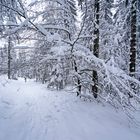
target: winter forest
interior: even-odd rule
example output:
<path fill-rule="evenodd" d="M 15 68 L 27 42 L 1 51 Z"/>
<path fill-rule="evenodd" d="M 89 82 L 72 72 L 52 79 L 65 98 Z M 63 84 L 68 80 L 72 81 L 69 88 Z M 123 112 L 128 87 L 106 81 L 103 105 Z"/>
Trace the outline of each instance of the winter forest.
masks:
<path fill-rule="evenodd" d="M 0 0 L 0 140 L 94 140 L 139 140 L 140 136 L 140 0 Z"/>

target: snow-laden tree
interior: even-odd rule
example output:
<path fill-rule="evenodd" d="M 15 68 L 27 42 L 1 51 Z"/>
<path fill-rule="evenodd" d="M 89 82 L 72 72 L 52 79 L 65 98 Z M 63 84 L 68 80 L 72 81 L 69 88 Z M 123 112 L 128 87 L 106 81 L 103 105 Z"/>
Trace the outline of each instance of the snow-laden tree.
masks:
<path fill-rule="evenodd" d="M 45 0 L 47 1 L 42 1 L 32 4 L 33 7 L 40 6 L 41 6 L 43 10 L 41 11 L 39 24 L 38 26 L 42 28 L 43 32 L 45 32 L 46 36 L 39 34 L 37 36 L 40 40 L 39 39 L 36 43 L 36 47 L 35 52 L 38 56 L 37 58 L 36 56 L 37 68 L 35 65 L 36 73 L 36 77 L 39 81 L 39 79 L 44 83 L 47 79 L 49 82 L 49 87 L 54 86 L 54 87 L 63 88 L 63 86 L 67 83 L 69 70 L 71 64 L 70 59 L 70 46 L 67 44 L 74 38 L 75 30 L 76 32 L 75 22 L 75 18 L 76 12 L 75 3 L 73 0 L 53 1 L 49 1 Z"/>
<path fill-rule="evenodd" d="M 99 24 L 100 31 L 100 44 L 99 57 L 105 60 L 106 61 L 108 61 L 113 54 L 114 56 L 114 44 L 115 46 L 114 39 L 114 33 L 115 35 L 114 31 L 113 18 L 112 20 L 113 15 L 112 11 L 113 5 L 113 1 L 111 0 L 103 0 L 105 1 L 101 1 L 100 6 L 100 26 Z"/>
<path fill-rule="evenodd" d="M 107 0 L 101 1 L 94 1 L 86 0 L 88 1 L 84 1 L 82 5 L 83 10 L 83 23 L 84 25 L 81 37 L 80 37 L 83 41 L 83 45 L 85 45 L 95 56 L 103 59 L 107 61 L 111 56 L 111 53 L 113 53 L 113 39 L 111 30 L 113 29 L 112 23 L 113 24 L 111 11 L 112 1 L 105 1 Z M 97 71 L 93 70 L 92 74 L 91 75 L 92 79 L 92 83 L 91 85 L 93 94 L 96 98 L 99 90 L 98 87 L 99 80 Z"/>
<path fill-rule="evenodd" d="M 21 0 L 0 0 L 0 11 L 1 9 L 0 16 L 0 21 L 1 25 L 0 23 L 1 29 L 3 26 L 3 30 L 5 26 L 6 30 L 8 27 L 8 30 L 10 25 L 11 27 L 9 28 L 15 27 L 17 24 L 17 20 L 21 21 L 19 20 L 21 20 L 21 16 L 20 13 L 24 13 L 24 8 Z"/>
<path fill-rule="evenodd" d="M 137 39 L 138 39 L 138 2 L 137 0 L 133 1 L 134 0 L 125 0 L 121 1 L 117 1 L 117 11 L 114 18 L 115 18 L 115 24 L 117 31 L 116 33 L 118 37 L 116 39 L 117 42 L 120 47 L 115 49 L 118 50 L 117 54 L 119 54 L 120 58 L 121 58 L 118 64 L 122 67 L 124 67 L 123 69 L 132 76 L 136 77 L 136 66 L 137 68 L 136 60 L 137 62 L 136 58 L 137 58 L 136 54 L 138 47 Z"/>
<path fill-rule="evenodd" d="M 7 72 L 7 50 L 6 46 L 2 47 L 0 49 L 0 74 L 6 74 Z"/>
<path fill-rule="evenodd" d="M 17 27 L 17 21 L 21 19 L 18 17 L 20 17 L 19 13 L 24 11 L 24 9 L 21 1 L 19 0 L 1 0 L 0 3 L 0 10 L 1 8 L 0 17 L 0 26 L 1 30 L 0 37 L 2 37 L 6 39 L 8 43 L 7 44 L 7 49 L 8 47 L 7 52 L 8 53 L 7 56 L 8 57 L 7 68 L 8 78 L 10 79 L 13 74 L 11 73 L 15 73 L 11 70 L 13 69 L 12 66 L 12 60 L 16 59 L 14 58 L 12 58 L 12 52 L 14 51 L 13 48 L 13 42 L 18 35 L 17 33 L 13 34 L 12 33 L 11 31 L 14 30 L 15 27 Z"/>
<path fill-rule="evenodd" d="M 129 73 L 129 55 L 130 43 L 128 38 L 130 38 L 130 14 L 129 10 L 130 12 L 129 6 L 130 8 L 130 1 L 126 0 L 122 0 L 124 1 L 117 1 L 116 5 L 114 6 L 116 10 L 116 12 L 114 16 L 114 22 L 115 20 L 114 24 L 115 28 L 116 31 L 114 31 L 115 33 L 115 41 L 114 39 L 115 43 L 114 49 L 115 59 L 116 63 L 118 64 L 120 68 L 121 68 L 126 71 L 125 72 Z"/>
<path fill-rule="evenodd" d="M 115 14 L 116 27 L 118 31 L 117 34 L 118 35 L 117 40 L 119 47 L 119 49 L 116 49 L 120 51 L 119 56 L 121 56 L 121 59 L 119 60 L 123 60 L 118 63 L 129 75 L 138 79 L 138 75 L 137 71 L 138 63 L 137 64 L 139 57 L 138 59 L 137 53 L 139 48 L 138 43 L 138 11 L 139 13 L 138 6 L 138 1 L 136 0 L 124 0 L 122 1 L 118 1 L 117 5 L 118 7 L 116 15 Z M 136 88 L 135 84 L 131 83 L 131 88 L 135 91 L 137 87 Z M 123 61 L 124 63 L 124 64 L 122 63 Z"/>
<path fill-rule="evenodd" d="M 96 71 L 98 76 L 98 92 L 96 92 L 97 96 L 96 97 L 94 92 L 94 97 L 99 100 L 103 100 L 111 104 L 116 107 L 120 107 L 126 111 L 126 112 L 131 109 L 136 108 L 137 104 L 139 104 L 140 100 L 140 96 L 138 90 L 140 86 L 140 82 L 134 78 L 128 75 L 130 74 L 125 72 L 124 66 L 122 67 L 118 60 L 119 56 L 126 58 L 127 62 L 129 62 L 129 53 L 125 55 L 125 57 L 121 54 L 119 54 L 121 47 L 128 41 L 122 39 L 121 36 L 127 39 L 126 35 L 129 35 L 123 31 L 127 31 L 126 27 L 127 23 L 123 19 L 127 17 L 125 12 L 122 13 L 125 15 L 120 15 L 121 19 L 118 19 L 118 29 L 120 30 L 113 29 L 111 17 L 111 11 L 103 13 L 104 8 L 109 10 L 111 5 L 111 1 L 100 1 L 99 6 L 101 8 L 97 17 L 96 16 L 94 7 L 97 3 L 94 1 L 85 1 L 85 7 L 83 1 L 82 6 L 85 15 L 83 19 L 84 23 L 82 27 L 83 30 L 79 36 L 79 41 L 76 42 L 73 48 L 73 55 L 75 56 L 78 68 L 77 72 L 77 76 L 80 81 L 81 91 L 80 96 L 88 97 L 93 99 L 90 93 L 86 95 L 84 89 L 89 90 L 89 92 L 92 92 L 91 87 L 92 85 L 96 85 L 92 79 L 93 77 L 91 72 Z M 101 52 L 97 55 L 93 53 L 93 46 L 96 44 L 95 39 L 97 42 L 98 33 L 96 28 L 100 29 L 99 30 L 99 48 L 103 48 L 99 51 L 110 52 L 105 57 Z M 137 89 L 133 91 L 131 84 L 133 83 Z M 98 15 L 99 17 L 99 27 L 98 24 Z M 125 3 L 124 7 L 129 3 Z M 107 14 L 107 18 L 103 15 Z M 128 19 L 128 26 L 130 22 Z M 130 64 L 125 62 L 128 66 Z M 125 8 L 124 11 L 129 9 Z M 121 51 L 125 54 L 124 50 Z M 127 49 L 130 49 L 129 45 Z M 120 28 L 123 29 L 121 32 Z M 107 45 L 108 48 L 106 48 L 106 43 Z M 121 46 L 118 44 L 121 43 Z M 118 12 L 120 12 L 118 8 Z M 118 46 L 118 53 L 117 49 Z M 108 49 L 109 51 L 105 50 Z"/>

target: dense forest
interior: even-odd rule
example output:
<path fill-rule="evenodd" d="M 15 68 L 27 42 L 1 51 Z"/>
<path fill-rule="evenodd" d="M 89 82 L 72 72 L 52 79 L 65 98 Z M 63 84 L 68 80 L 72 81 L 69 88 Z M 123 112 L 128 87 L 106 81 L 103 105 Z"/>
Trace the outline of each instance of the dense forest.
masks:
<path fill-rule="evenodd" d="M 35 79 L 36 81 L 46 85 L 50 89 L 61 90 L 68 86 L 75 91 L 75 94 L 81 98 L 84 98 L 96 100 L 100 102 L 107 102 L 116 108 L 121 108 L 127 112 L 131 110 L 137 109 L 137 106 L 140 102 L 140 0 L 58 0 L 35 0 L 31 1 L 23 0 L 0 0 L 0 75 L 6 74 L 9 79 L 18 79 L 18 77 L 23 77 L 29 79 Z M 27 45 L 31 41 L 31 46 Z"/>

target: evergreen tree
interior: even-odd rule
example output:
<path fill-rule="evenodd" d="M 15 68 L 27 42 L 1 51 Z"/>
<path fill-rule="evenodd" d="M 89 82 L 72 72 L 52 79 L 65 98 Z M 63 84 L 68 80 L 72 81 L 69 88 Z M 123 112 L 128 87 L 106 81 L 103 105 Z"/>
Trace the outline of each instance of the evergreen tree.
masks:
<path fill-rule="evenodd" d="M 40 26 L 42 26 L 47 34 L 47 36 L 43 36 L 40 34 L 38 34 L 38 38 L 42 39 L 43 37 L 44 41 L 40 41 L 36 42 L 36 46 L 37 46 L 35 51 L 38 55 L 37 59 L 36 57 L 36 62 L 40 62 L 37 64 L 39 64 L 38 68 L 36 70 L 37 79 L 42 81 L 43 84 L 47 79 L 50 82 L 48 86 L 53 86 L 59 88 L 63 88 L 66 83 L 69 71 L 68 68 L 71 64 L 69 63 L 70 51 L 70 46 L 66 43 L 72 40 L 73 39 L 75 32 L 76 27 L 75 26 L 75 17 L 76 13 L 75 2 L 72 0 L 65 0 L 58 2 L 59 1 L 55 1 L 49 2 L 51 1 L 45 1 L 45 5 L 44 3 L 35 3 L 35 7 L 39 4 L 43 6 L 44 8 L 41 15 L 42 19 Z"/>

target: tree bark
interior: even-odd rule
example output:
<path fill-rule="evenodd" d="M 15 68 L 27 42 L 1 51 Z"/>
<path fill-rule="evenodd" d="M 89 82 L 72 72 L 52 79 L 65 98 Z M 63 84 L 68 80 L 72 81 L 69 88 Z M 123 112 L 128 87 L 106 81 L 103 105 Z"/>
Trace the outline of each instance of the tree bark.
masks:
<path fill-rule="evenodd" d="M 137 40 L 137 35 L 136 37 L 137 31 L 137 7 L 136 9 L 137 5 L 137 0 L 132 0 L 131 3 L 131 31 L 130 46 L 130 61 L 129 68 L 130 76 L 135 77 L 136 65 L 136 48 L 137 42 L 136 44 Z"/>
<path fill-rule="evenodd" d="M 95 0 L 95 7 L 94 5 L 95 12 L 94 10 L 95 17 L 94 30 L 94 34 L 95 38 L 94 41 L 93 54 L 97 57 L 99 57 L 99 16 L 100 4 L 100 0 Z M 92 88 L 93 95 L 96 99 L 98 95 L 98 75 L 97 71 L 93 70 L 92 75 L 92 80 L 94 84 L 92 87 Z"/>
<path fill-rule="evenodd" d="M 11 37 L 9 35 L 8 40 L 8 79 L 11 79 Z"/>
<path fill-rule="evenodd" d="M 82 88 L 80 79 L 79 78 L 78 76 L 77 78 L 77 85 L 78 83 L 77 88 L 78 88 L 77 91 L 77 95 L 78 97 L 81 93 L 81 88 Z M 75 72 L 79 73 L 78 72 L 78 70 L 77 65 L 75 59 L 74 61 L 74 66 Z"/>

